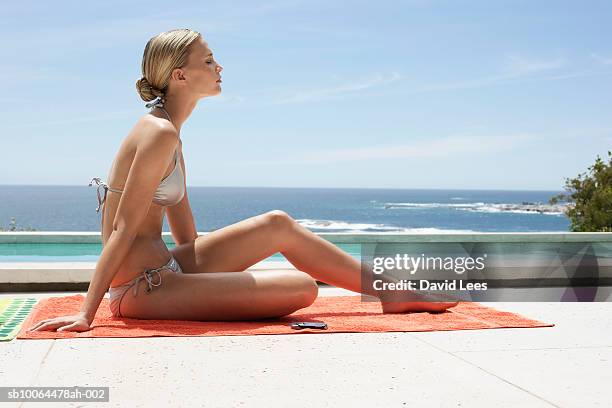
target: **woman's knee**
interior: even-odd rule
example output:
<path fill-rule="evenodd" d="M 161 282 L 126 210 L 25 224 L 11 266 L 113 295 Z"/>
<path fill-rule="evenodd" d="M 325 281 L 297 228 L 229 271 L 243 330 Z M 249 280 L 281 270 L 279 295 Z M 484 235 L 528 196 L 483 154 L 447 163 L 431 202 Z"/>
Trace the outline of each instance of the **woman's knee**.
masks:
<path fill-rule="evenodd" d="M 272 210 L 264 214 L 264 216 L 266 219 L 266 223 L 271 227 L 278 230 L 279 229 L 283 230 L 291 228 L 295 224 L 295 220 L 291 216 L 285 212 L 281 210 Z"/>
<path fill-rule="evenodd" d="M 314 303 L 318 295 L 318 286 L 316 280 L 306 273 L 301 271 L 295 271 L 293 285 L 296 298 L 300 308 L 309 306 Z"/>

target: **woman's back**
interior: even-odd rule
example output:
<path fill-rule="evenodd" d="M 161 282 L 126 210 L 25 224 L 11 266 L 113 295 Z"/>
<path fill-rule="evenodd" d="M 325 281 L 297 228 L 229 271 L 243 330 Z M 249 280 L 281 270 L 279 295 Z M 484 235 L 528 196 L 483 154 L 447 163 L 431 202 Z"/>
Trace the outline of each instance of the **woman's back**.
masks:
<path fill-rule="evenodd" d="M 138 148 L 157 131 L 174 131 L 177 140 L 176 153 L 169 164 L 151 162 L 150 166 L 162 166 L 166 169 L 164 173 L 164 179 L 160 187 L 164 187 L 164 182 L 173 177 L 179 172 L 183 175 L 182 166 L 181 142 L 172 124 L 163 118 L 148 114 L 140 119 L 122 142 L 109 171 L 107 181 L 109 188 L 102 209 L 101 233 L 104 246 L 111 235 L 123 194 L 112 191 L 115 190 L 124 190 Z M 163 224 L 164 206 L 154 199 L 149 208 L 143 208 L 147 213 L 143 221 L 138 227 L 135 239 L 122 265 L 110 285 L 114 286 L 128 280 L 137 274 L 144 267 L 150 267 L 166 260 L 170 253 L 161 238 Z M 184 189 L 184 178 L 178 176 L 173 182 L 181 181 Z"/>

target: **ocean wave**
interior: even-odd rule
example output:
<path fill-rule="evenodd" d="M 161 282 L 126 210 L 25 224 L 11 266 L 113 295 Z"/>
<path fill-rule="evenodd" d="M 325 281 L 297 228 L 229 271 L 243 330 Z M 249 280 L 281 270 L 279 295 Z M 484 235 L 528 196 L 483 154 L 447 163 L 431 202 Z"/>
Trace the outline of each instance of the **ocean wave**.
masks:
<path fill-rule="evenodd" d="M 415 208 L 442 208 L 446 207 L 451 208 L 480 206 L 487 205 L 483 202 L 473 203 L 461 203 L 457 204 L 449 203 L 417 203 L 407 202 L 405 203 L 384 203 L 384 208 L 387 209 Z"/>
<path fill-rule="evenodd" d="M 329 220 L 311 219 L 298 219 L 297 222 L 304 227 L 320 232 L 324 231 L 333 232 L 391 232 L 414 233 L 432 234 L 445 233 L 471 233 L 477 231 L 467 230 L 451 230 L 436 228 L 408 228 L 382 224 L 358 223 L 353 223 L 342 221 Z"/>
<path fill-rule="evenodd" d="M 520 204 L 514 203 L 487 203 L 481 202 L 456 204 L 450 203 L 385 203 L 383 209 L 412 209 L 435 208 L 450 208 L 464 211 L 488 213 L 506 213 L 529 214 L 558 215 L 563 215 L 569 204 L 558 204 L 552 205 L 548 204 L 524 202 Z"/>

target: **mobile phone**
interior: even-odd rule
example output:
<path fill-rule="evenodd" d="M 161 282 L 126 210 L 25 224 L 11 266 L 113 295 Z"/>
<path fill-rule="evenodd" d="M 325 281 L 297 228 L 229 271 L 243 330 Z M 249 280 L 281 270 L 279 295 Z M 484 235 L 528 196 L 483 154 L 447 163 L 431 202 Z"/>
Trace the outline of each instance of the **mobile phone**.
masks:
<path fill-rule="evenodd" d="M 291 324 L 291 328 L 298 330 L 307 328 L 316 329 L 327 329 L 327 324 L 323 322 L 295 322 Z"/>

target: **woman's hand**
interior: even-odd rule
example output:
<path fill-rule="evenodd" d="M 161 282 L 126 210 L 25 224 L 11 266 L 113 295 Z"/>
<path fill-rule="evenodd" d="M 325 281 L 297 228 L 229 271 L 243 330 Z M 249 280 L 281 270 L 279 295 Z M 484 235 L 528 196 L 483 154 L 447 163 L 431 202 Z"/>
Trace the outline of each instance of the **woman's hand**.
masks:
<path fill-rule="evenodd" d="M 29 328 L 28 331 L 58 330 L 56 332 L 65 331 L 72 331 L 81 332 L 91 330 L 91 321 L 88 320 L 85 315 L 79 313 L 79 314 L 68 316 L 63 316 L 50 319 L 46 319 L 39 322 Z"/>

